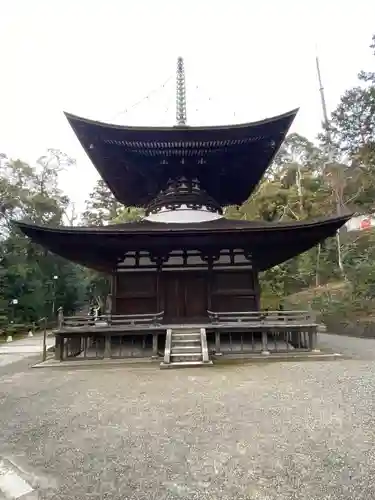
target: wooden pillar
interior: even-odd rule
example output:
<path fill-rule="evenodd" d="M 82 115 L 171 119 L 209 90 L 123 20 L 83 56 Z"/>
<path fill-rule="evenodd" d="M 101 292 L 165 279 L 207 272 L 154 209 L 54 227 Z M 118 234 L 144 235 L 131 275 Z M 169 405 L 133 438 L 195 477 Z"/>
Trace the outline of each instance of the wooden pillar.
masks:
<path fill-rule="evenodd" d="M 108 333 L 105 337 L 104 355 L 104 358 L 109 359 L 107 358 L 111 358 L 111 335 L 109 334 Z"/>
<path fill-rule="evenodd" d="M 158 358 L 158 333 L 153 333 L 153 341 L 152 354 L 152 358 L 154 359 Z"/>
<path fill-rule="evenodd" d="M 55 338 L 55 359 L 60 361 L 62 360 L 63 350 L 62 352 L 63 346 L 63 337 L 59 336 L 61 335 L 56 335 Z"/>
<path fill-rule="evenodd" d="M 253 263 L 253 271 L 252 269 L 253 275 L 254 286 L 255 300 L 255 306 L 258 311 L 261 309 L 261 303 L 260 298 L 261 292 L 259 280 L 259 276 L 257 268 L 256 268 Z"/>
<path fill-rule="evenodd" d="M 216 356 L 220 356 L 222 355 L 221 350 L 220 337 L 220 333 L 219 331 L 215 331 L 215 354 Z"/>
<path fill-rule="evenodd" d="M 319 352 L 319 350 L 317 348 L 317 331 L 315 330 L 310 329 L 308 333 L 309 337 L 309 350 L 313 352 Z"/>
<path fill-rule="evenodd" d="M 164 308 L 164 306 L 161 295 L 162 294 L 161 279 L 161 266 L 158 266 L 156 272 L 156 312 L 161 312 Z"/>
<path fill-rule="evenodd" d="M 156 268 L 156 292 L 157 312 L 165 311 L 166 307 L 165 300 L 165 295 L 166 291 L 165 284 L 165 276 L 163 272 L 163 263 L 169 259 L 160 257 L 155 260 Z M 151 261 L 153 256 L 150 256 Z"/>
<path fill-rule="evenodd" d="M 117 294 L 117 271 L 113 269 L 111 276 L 111 287 L 110 291 L 111 295 L 111 308 L 110 315 L 116 314 Z"/>
<path fill-rule="evenodd" d="M 301 347 L 301 339 L 300 335 L 301 335 L 299 331 L 293 330 L 291 333 L 291 343 L 294 348 L 298 348 Z"/>
<path fill-rule="evenodd" d="M 213 260 L 212 258 L 208 260 L 208 272 L 207 293 L 207 306 L 210 311 L 212 311 L 212 300 L 213 280 Z"/>
<path fill-rule="evenodd" d="M 262 355 L 269 355 L 270 353 L 268 350 L 268 334 L 267 330 L 263 330 L 262 333 Z"/>

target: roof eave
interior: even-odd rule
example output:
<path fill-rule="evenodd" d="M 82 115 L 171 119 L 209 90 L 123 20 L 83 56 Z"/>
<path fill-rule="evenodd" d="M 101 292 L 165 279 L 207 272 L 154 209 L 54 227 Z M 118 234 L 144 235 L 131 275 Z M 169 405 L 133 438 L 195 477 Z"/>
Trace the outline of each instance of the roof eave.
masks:
<path fill-rule="evenodd" d="M 152 131 L 193 131 L 216 130 L 225 130 L 241 128 L 250 128 L 266 124 L 271 124 L 275 122 L 280 121 L 289 117 L 291 120 L 291 124 L 299 110 L 299 107 L 285 113 L 268 118 L 252 122 L 247 122 L 238 124 L 228 125 L 195 126 L 186 126 L 182 127 L 174 126 L 130 126 L 107 123 L 82 117 L 68 112 L 63 112 L 69 122 L 74 121 L 78 121 L 87 124 L 105 128 L 111 128 L 126 131 L 137 131 L 141 132 Z"/>
<path fill-rule="evenodd" d="M 139 229 L 143 222 L 137 223 L 129 223 L 129 229 L 126 228 L 127 224 L 121 224 L 110 226 L 83 226 L 51 227 L 20 221 L 12 221 L 16 226 L 22 230 L 38 230 L 43 232 L 74 234 L 97 234 L 116 235 L 120 234 L 127 235 L 131 235 L 138 234 L 144 236 L 154 233 L 181 234 L 192 234 L 205 232 L 210 233 L 235 233 L 267 231 L 293 230 L 323 226 L 336 223 L 343 225 L 346 222 L 353 216 L 350 212 L 340 216 L 324 217 L 312 220 L 305 220 L 293 222 L 287 222 L 265 223 L 263 225 L 235 227 L 236 223 L 243 222 L 233 219 L 233 226 L 223 227 L 218 226 L 216 221 L 209 226 L 204 223 L 196 224 L 179 224 L 172 224 L 148 223 L 145 229 Z"/>

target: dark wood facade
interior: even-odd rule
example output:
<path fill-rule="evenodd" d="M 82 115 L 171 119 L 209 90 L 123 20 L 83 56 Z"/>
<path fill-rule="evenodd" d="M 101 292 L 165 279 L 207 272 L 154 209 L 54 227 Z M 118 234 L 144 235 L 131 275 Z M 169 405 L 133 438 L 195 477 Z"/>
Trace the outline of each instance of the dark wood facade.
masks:
<path fill-rule="evenodd" d="M 251 270 L 231 270 L 211 271 L 207 270 L 191 271 L 157 271 L 115 273 L 116 285 L 116 296 L 113 302 L 113 314 L 143 314 L 154 312 L 165 311 L 165 322 L 170 323 L 200 322 L 208 320 L 207 309 L 218 311 L 256 311 L 259 307 L 259 288 L 257 284 L 257 275 Z"/>
<path fill-rule="evenodd" d="M 207 310 L 224 311 L 254 311 L 259 309 L 259 294 L 258 275 L 251 262 L 251 257 L 240 250 L 223 250 L 215 255 L 205 256 L 198 252 L 174 251 L 157 265 L 144 253 L 134 253 L 128 256 L 118 266 L 113 276 L 114 281 L 112 307 L 112 314 L 143 314 L 164 311 L 165 323 L 195 323 L 208 321 Z"/>

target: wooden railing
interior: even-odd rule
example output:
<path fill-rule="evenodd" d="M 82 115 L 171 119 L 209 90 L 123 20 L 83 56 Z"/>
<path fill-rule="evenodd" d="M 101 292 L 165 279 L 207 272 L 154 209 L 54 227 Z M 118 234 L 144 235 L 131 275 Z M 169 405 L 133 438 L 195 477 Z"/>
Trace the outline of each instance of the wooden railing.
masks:
<path fill-rule="evenodd" d="M 208 310 L 208 315 L 211 323 L 216 324 L 240 323 L 269 324 L 281 324 L 285 325 L 292 324 L 303 326 L 307 324 L 316 324 L 316 318 L 312 312 L 304 311 L 251 311 L 229 312 L 215 312 Z"/>
<path fill-rule="evenodd" d="M 287 352 L 292 349 L 316 351 L 317 338 L 317 325 L 315 316 L 312 312 L 304 311 L 284 311 L 280 311 L 218 312 L 208 311 L 211 326 L 215 331 L 215 349 L 216 353 L 228 351 L 232 353 L 234 343 L 241 353 L 250 350 L 254 351 L 258 350 L 263 354 L 269 354 L 271 347 L 273 352 Z"/>
<path fill-rule="evenodd" d="M 284 353 L 300 351 L 316 351 L 318 326 L 313 313 L 306 311 L 260 311 L 220 312 L 208 311 L 209 323 L 198 325 L 201 329 L 201 343 L 205 361 L 210 353 L 218 356 L 222 354 L 257 354 Z M 59 310 L 59 328 L 56 333 L 56 359 L 94 359 L 150 356 L 158 358 L 158 338 L 165 339 L 164 354 L 166 360 L 170 359 L 171 345 L 171 325 L 163 325 L 164 312 L 145 314 L 121 315 L 103 315 L 97 318 L 89 316 L 65 316 Z"/>
<path fill-rule="evenodd" d="M 61 330 L 67 328 L 97 327 L 98 329 L 101 327 L 119 327 L 130 328 L 146 326 L 157 326 L 162 323 L 164 316 L 164 311 L 157 313 L 142 314 L 122 315 L 102 315 L 97 317 L 87 316 L 64 316 L 61 310 L 59 312 L 58 329 Z"/>

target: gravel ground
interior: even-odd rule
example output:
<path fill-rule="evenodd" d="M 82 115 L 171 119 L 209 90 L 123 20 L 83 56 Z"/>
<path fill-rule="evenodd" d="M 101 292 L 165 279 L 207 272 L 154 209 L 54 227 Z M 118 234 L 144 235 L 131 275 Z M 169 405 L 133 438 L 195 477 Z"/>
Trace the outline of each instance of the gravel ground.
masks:
<path fill-rule="evenodd" d="M 354 359 L 371 360 L 375 360 L 375 339 L 360 339 L 352 337 L 344 337 L 339 335 L 319 334 L 319 348 L 332 351 L 338 352 L 347 357 Z"/>
<path fill-rule="evenodd" d="M 375 364 L 375 341 L 342 338 L 324 335 L 321 340 L 324 346 L 336 351 L 338 344 L 350 343 L 340 350 L 349 350 L 355 359 L 223 366 L 210 368 L 160 371 L 155 366 L 123 367 L 111 369 L 96 368 L 88 370 L 38 369 L 0 374 L 0 455 L 11 459 L 20 467 L 34 476 L 40 499 L 135 499 L 221 499 L 289 499 L 375 499 Z"/>

